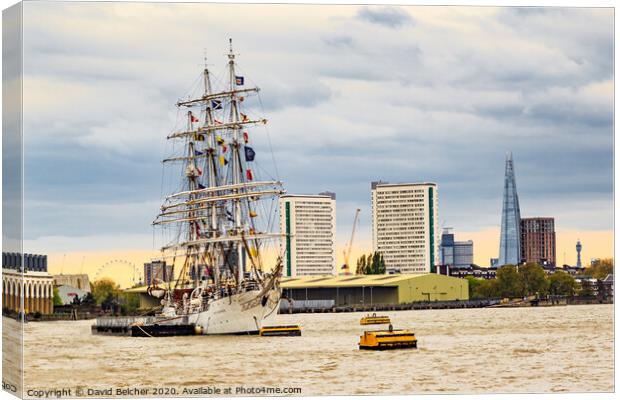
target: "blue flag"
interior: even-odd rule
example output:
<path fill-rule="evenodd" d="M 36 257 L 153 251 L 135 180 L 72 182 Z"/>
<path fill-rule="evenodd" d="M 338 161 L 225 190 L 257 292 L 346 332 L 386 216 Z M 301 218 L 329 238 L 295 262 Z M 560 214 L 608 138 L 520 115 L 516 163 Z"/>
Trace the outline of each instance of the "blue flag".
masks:
<path fill-rule="evenodd" d="M 236 85 L 244 85 L 244 77 L 242 76 L 235 76 L 235 81 Z"/>
<path fill-rule="evenodd" d="M 197 150 L 194 150 L 194 152 L 195 156 L 199 156 L 204 154 L 205 153 Z"/>
<path fill-rule="evenodd" d="M 207 188 L 203 185 L 199 183 L 198 184 L 198 188 L 200 189 L 204 189 Z"/>
<path fill-rule="evenodd" d="M 220 100 L 212 100 L 211 103 L 211 108 L 215 110 L 222 109 L 222 101 Z"/>
<path fill-rule="evenodd" d="M 245 154 L 245 158 L 246 162 L 250 162 L 254 160 L 255 156 L 255 152 L 252 148 L 248 146 L 244 146 Z"/>

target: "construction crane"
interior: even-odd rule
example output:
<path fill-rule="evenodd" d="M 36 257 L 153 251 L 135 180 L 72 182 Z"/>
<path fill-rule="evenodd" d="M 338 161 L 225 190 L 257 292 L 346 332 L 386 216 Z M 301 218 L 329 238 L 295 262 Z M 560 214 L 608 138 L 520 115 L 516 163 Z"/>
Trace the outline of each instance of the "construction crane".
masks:
<path fill-rule="evenodd" d="M 356 211 L 353 224 L 351 236 L 349 243 L 343 251 L 344 259 L 344 263 L 341 269 L 343 270 L 344 275 L 350 275 L 349 263 L 349 259 L 354 239 L 355 232 L 358 219 L 361 209 L 357 208 Z"/>

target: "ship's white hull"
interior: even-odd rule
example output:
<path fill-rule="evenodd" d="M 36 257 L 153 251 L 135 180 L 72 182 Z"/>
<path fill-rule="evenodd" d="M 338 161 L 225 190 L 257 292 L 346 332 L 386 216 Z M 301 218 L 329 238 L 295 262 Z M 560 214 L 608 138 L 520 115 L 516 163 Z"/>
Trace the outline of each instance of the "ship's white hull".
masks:
<path fill-rule="evenodd" d="M 279 289 L 272 289 L 262 296 L 260 295 L 261 291 L 257 290 L 249 291 L 222 298 L 211 302 L 207 310 L 201 312 L 189 314 L 188 319 L 189 323 L 195 324 L 197 328 L 201 328 L 203 334 L 233 334 L 257 332 L 261 327 L 269 325 L 277 313 L 281 293 Z"/>

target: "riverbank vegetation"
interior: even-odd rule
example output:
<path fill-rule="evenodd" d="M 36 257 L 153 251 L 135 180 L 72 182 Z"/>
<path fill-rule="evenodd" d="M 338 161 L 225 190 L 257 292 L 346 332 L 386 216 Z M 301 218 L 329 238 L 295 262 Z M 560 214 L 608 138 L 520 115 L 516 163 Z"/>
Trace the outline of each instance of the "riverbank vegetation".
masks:
<path fill-rule="evenodd" d="M 96 305 L 101 307 L 102 311 L 110 311 L 115 313 L 119 313 L 123 315 L 129 315 L 134 314 L 139 307 L 140 304 L 138 295 L 134 293 L 127 293 L 121 289 L 119 285 L 111 279 L 107 278 L 103 278 L 91 283 L 92 293 L 93 298 Z"/>
<path fill-rule="evenodd" d="M 558 271 L 548 276 L 539 264 L 529 263 L 521 266 L 505 265 L 497 270 L 496 279 L 481 279 L 468 277 L 470 299 L 507 298 L 516 298 L 534 295 L 543 296 L 549 295 L 562 296 L 572 296 L 576 294 L 578 289 L 578 285 L 573 277 L 564 271 Z"/>
<path fill-rule="evenodd" d="M 362 255 L 357 261 L 356 274 L 361 275 L 371 275 L 386 274 L 386 269 L 384 260 L 382 254 L 378 252 L 374 252 L 366 256 Z"/>
<path fill-rule="evenodd" d="M 584 275 L 589 276 L 595 279 L 604 279 L 608 275 L 613 273 L 614 266 L 613 259 L 609 258 L 604 259 L 600 259 L 594 260 L 590 266 L 585 269 Z"/>

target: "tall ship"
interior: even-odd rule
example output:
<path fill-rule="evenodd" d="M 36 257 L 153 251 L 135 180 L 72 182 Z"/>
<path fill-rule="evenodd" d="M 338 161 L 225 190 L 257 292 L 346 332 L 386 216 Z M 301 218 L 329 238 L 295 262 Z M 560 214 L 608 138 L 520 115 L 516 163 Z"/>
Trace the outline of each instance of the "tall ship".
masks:
<path fill-rule="evenodd" d="M 216 81 L 213 89 L 211 73 L 206 62 L 199 81 L 197 93 L 177 102 L 181 125 L 167 136 L 173 154 L 163 160 L 165 170 L 172 169 L 174 189 L 166 195 L 153 225 L 161 228 L 164 243 L 161 257 L 181 269 L 178 278 L 170 284 L 155 280 L 148 288 L 148 293 L 162 300 L 162 317 L 181 318 L 204 334 L 232 334 L 257 332 L 276 316 L 281 294 L 280 281 L 283 265 L 278 244 L 282 236 L 276 229 L 278 197 L 284 193 L 282 182 L 268 175 L 256 161 L 257 155 L 252 142 L 253 134 L 268 122 L 264 117 L 254 117 L 247 104 L 259 98 L 259 88 L 246 85 L 248 79 L 239 72 L 231 39 L 227 65 Z"/>

